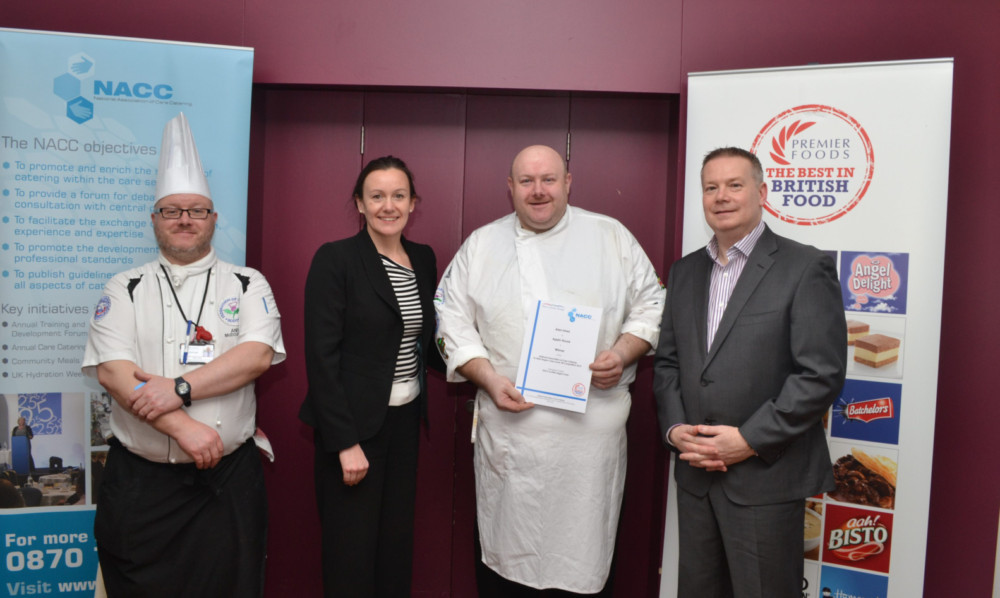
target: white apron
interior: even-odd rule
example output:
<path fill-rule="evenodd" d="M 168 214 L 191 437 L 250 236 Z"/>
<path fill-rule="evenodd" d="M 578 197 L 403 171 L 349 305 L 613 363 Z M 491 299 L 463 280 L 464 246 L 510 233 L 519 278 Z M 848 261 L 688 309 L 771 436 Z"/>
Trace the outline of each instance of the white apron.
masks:
<path fill-rule="evenodd" d="M 583 594 L 601 591 L 609 573 L 626 471 L 626 423 L 631 403 L 628 387 L 635 377 L 635 364 L 625 369 L 618 385 L 610 390 L 591 389 L 585 415 L 538 406 L 520 414 L 499 411 L 486 393 L 478 392 L 479 418 L 475 457 L 477 507 L 484 563 L 506 578 L 534 588 L 556 588 Z M 435 300 L 439 315 L 439 334 L 450 380 L 463 380 L 454 370 L 475 357 L 487 357 L 499 374 L 515 379 L 524 331 L 537 300 L 601 307 L 603 314 L 597 352 L 610 348 L 622 333 L 628 332 L 656 346 L 664 292 L 645 253 L 625 227 L 614 219 L 570 207 L 554 228 L 537 235 L 520 227 L 514 213 L 474 232 L 459 251 L 442 280 Z"/>

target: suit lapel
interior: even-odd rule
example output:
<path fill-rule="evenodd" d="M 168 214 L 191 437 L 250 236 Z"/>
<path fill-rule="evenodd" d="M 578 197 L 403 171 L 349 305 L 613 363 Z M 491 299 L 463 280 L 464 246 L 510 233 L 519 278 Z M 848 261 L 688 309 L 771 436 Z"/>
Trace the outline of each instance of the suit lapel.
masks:
<path fill-rule="evenodd" d="M 359 245 L 361 260 L 366 276 L 372 288 L 380 298 L 396 312 L 401 318 L 401 313 L 396 296 L 377 250 L 367 231 L 363 229 L 355 238 Z"/>
<path fill-rule="evenodd" d="M 778 248 L 774 234 L 766 227 L 752 251 L 729 300 L 715 335 L 705 363 L 706 367 L 711 362 L 742 312 L 746 304 L 774 262 L 772 255 Z M 703 303 L 707 305 L 707 298 Z"/>

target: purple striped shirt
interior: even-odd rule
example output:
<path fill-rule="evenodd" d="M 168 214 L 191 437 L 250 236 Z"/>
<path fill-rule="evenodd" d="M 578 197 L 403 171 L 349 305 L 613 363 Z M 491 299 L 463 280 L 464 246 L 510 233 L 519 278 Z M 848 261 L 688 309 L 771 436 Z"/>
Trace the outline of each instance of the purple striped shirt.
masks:
<path fill-rule="evenodd" d="M 705 248 L 714 264 L 712 269 L 707 314 L 707 339 L 706 350 L 710 350 L 717 330 L 732 293 L 747 262 L 749 256 L 764 230 L 764 224 L 761 220 L 753 230 L 729 249 L 726 254 L 727 262 L 724 266 L 719 259 L 719 248 L 715 235 Z"/>

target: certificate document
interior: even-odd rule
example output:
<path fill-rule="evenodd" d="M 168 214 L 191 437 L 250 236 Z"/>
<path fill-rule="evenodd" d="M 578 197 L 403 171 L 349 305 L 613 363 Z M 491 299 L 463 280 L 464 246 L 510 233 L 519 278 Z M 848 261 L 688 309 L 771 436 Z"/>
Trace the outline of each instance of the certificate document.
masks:
<path fill-rule="evenodd" d="M 599 308 L 575 305 L 562 305 L 538 300 L 532 322 L 525 334 L 515 386 L 528 402 L 581 413 L 585 412 L 590 389 L 591 375 L 590 365 L 596 356 L 602 313 Z"/>

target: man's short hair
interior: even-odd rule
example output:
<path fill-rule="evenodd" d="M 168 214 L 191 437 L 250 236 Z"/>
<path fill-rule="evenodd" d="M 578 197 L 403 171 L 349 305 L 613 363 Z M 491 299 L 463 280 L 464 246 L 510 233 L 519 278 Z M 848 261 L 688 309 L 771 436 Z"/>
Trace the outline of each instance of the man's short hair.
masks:
<path fill-rule="evenodd" d="M 702 165 L 702 170 L 704 170 L 705 165 L 712 160 L 721 157 L 736 157 L 745 159 L 750 162 L 754 179 L 757 184 L 763 183 L 764 178 L 762 165 L 756 155 L 744 149 L 737 147 L 723 147 L 712 150 L 708 153 L 703 160 Z"/>

